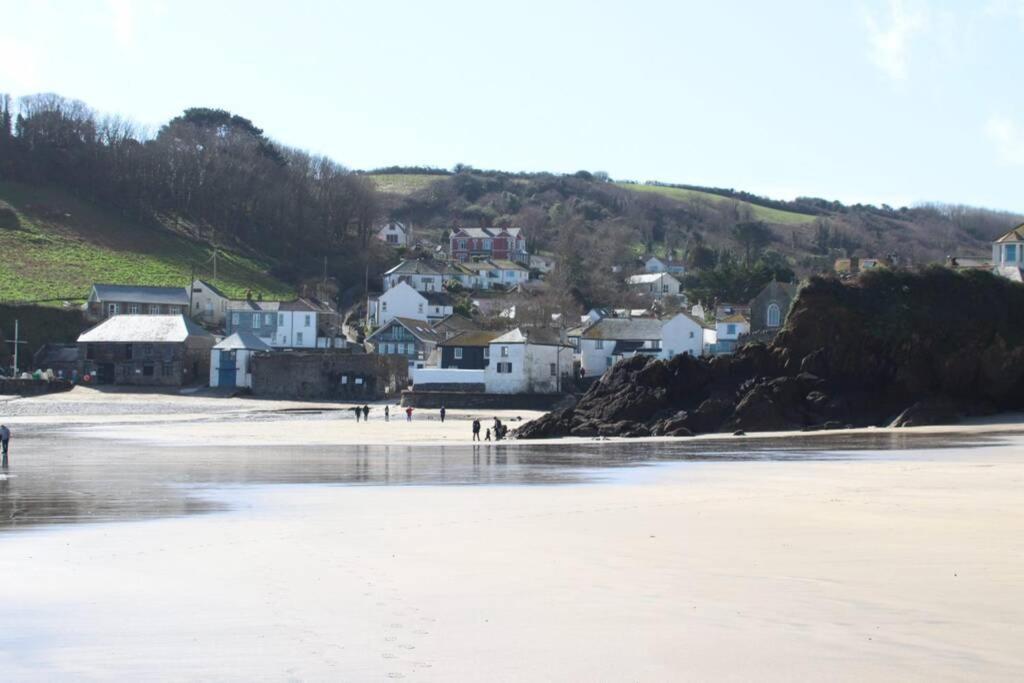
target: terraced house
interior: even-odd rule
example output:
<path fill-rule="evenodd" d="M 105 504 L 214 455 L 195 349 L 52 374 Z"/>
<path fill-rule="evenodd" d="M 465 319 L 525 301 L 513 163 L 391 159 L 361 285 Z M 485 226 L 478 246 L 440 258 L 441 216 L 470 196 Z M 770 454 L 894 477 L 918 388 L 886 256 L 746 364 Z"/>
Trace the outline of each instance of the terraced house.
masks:
<path fill-rule="evenodd" d="M 93 284 L 85 306 L 85 315 L 89 320 L 96 321 L 122 314 L 135 315 L 175 315 L 189 312 L 189 291 L 184 287 L 166 287 L 104 284 Z"/>
<path fill-rule="evenodd" d="M 471 228 L 454 228 L 449 239 L 449 250 L 450 258 L 455 261 L 468 261 L 474 259 L 502 259 L 529 264 L 529 259 L 525 239 L 521 228 L 502 228 L 475 227 Z"/>
<path fill-rule="evenodd" d="M 311 298 L 300 298 L 293 301 L 260 301 L 256 300 L 234 301 L 229 304 L 226 320 L 227 333 L 245 332 L 253 335 L 273 348 L 339 348 L 346 344 L 340 331 L 337 311 L 326 304 Z"/>

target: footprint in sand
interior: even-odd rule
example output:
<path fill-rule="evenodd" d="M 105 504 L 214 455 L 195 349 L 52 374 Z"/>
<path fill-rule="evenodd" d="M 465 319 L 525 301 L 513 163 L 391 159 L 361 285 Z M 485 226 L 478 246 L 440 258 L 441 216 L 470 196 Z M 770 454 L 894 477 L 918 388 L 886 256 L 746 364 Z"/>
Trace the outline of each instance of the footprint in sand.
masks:
<path fill-rule="evenodd" d="M 385 637 L 385 641 L 388 642 L 394 642 L 397 640 L 397 636 L 391 635 Z"/>

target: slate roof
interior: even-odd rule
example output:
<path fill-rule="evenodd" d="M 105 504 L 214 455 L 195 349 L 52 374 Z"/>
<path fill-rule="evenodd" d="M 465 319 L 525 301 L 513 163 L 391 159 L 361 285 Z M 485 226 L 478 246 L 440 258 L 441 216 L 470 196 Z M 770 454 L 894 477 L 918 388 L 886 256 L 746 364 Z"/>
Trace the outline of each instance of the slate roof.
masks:
<path fill-rule="evenodd" d="M 229 299 L 229 297 L 215 286 L 209 282 L 202 279 L 198 278 L 194 281 L 193 286 L 197 283 L 201 284 L 211 291 L 211 292 L 220 297 L 225 299 Z"/>
<path fill-rule="evenodd" d="M 660 339 L 662 335 L 662 320 L 640 318 L 634 319 L 612 318 L 604 318 L 595 323 L 585 330 L 582 335 L 582 339 L 627 340 L 649 340 Z"/>
<path fill-rule="evenodd" d="M 678 282 L 678 281 L 674 276 L 669 273 L 646 273 L 630 276 L 627 280 L 629 284 L 652 284 L 659 281 L 663 278 L 670 278 Z"/>
<path fill-rule="evenodd" d="M 385 325 L 379 328 L 366 338 L 370 341 L 395 324 L 399 324 L 421 341 L 437 343 L 443 340 L 443 335 L 424 321 L 399 317 L 395 317 Z"/>
<path fill-rule="evenodd" d="M 259 301 L 252 299 L 246 300 L 233 300 L 228 302 L 228 310 L 233 312 L 238 311 L 259 311 L 270 312 L 277 311 L 281 303 L 278 301 Z"/>
<path fill-rule="evenodd" d="M 123 302 L 189 306 L 189 293 L 185 287 L 166 287 L 106 284 L 94 284 L 93 289 L 99 301 Z"/>
<path fill-rule="evenodd" d="M 493 344 L 524 344 L 526 343 L 538 345 L 557 345 L 568 346 L 567 343 L 560 341 L 560 335 L 558 331 L 544 328 L 516 328 L 495 338 L 490 342 Z"/>
<path fill-rule="evenodd" d="M 182 315 L 117 315 L 109 318 L 80 335 L 77 341 L 83 343 L 121 342 L 126 343 L 140 342 L 145 343 L 174 343 L 183 342 L 190 337 L 204 337 L 212 339 L 212 334 Z"/>
<path fill-rule="evenodd" d="M 1016 242 L 1024 241 L 1024 224 L 1021 224 L 1012 229 L 995 240 L 997 243 Z"/>
<path fill-rule="evenodd" d="M 504 232 L 515 238 L 520 236 L 522 229 L 517 227 L 508 228 L 472 227 L 466 228 L 457 228 L 453 229 L 452 236 L 456 236 L 472 238 L 492 238 L 497 236 Z"/>
<path fill-rule="evenodd" d="M 466 347 L 480 347 L 487 346 L 496 338 L 501 336 L 501 332 L 489 330 L 468 330 L 459 333 L 449 338 L 440 344 L 441 346 Z"/>
<path fill-rule="evenodd" d="M 271 350 L 271 347 L 260 338 L 248 331 L 238 331 L 218 343 L 213 347 L 214 349 L 231 351 L 234 350 L 249 350 L 260 351 Z"/>
<path fill-rule="evenodd" d="M 37 366 L 45 368 L 47 364 L 58 363 L 71 363 L 79 361 L 79 347 L 75 344 L 46 344 L 36 352 L 32 362 Z"/>
<path fill-rule="evenodd" d="M 404 260 L 384 273 L 385 276 L 396 275 L 442 275 L 445 269 L 444 265 L 434 262 L 421 259 Z"/>

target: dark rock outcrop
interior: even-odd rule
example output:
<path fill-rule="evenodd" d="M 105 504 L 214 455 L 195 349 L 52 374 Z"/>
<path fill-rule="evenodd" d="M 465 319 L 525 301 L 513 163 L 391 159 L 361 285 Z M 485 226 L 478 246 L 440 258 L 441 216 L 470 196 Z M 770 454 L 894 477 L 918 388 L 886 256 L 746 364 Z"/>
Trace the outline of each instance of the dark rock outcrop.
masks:
<path fill-rule="evenodd" d="M 800 291 L 783 329 L 770 345 L 748 344 L 733 355 L 706 360 L 680 355 L 666 362 L 638 356 L 619 363 L 591 386 L 574 408 L 550 413 L 520 428 L 519 438 L 547 438 L 568 435 L 587 436 L 688 435 L 697 433 L 831 428 L 874 425 L 908 426 L 954 422 L 961 417 L 1024 407 L 1024 286 L 981 271 L 956 272 L 936 267 L 917 273 L 876 270 L 851 283 L 816 277 Z"/>

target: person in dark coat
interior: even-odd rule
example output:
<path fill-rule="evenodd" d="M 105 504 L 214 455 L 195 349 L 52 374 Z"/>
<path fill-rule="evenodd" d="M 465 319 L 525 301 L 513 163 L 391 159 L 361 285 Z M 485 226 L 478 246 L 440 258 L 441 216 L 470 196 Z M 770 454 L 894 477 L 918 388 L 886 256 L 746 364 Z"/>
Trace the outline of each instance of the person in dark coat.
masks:
<path fill-rule="evenodd" d="M 440 419 L 442 423 L 445 421 L 446 411 L 445 407 L 441 405 L 440 412 Z"/>
<path fill-rule="evenodd" d="M 370 411 L 370 409 L 368 405 L 364 404 L 362 408 L 362 410 L 364 421 L 368 421 L 368 415 Z"/>
<path fill-rule="evenodd" d="M 2 468 L 8 468 L 8 451 L 10 435 L 11 435 L 9 428 L 5 425 L 0 425 L 0 449 L 2 449 Z"/>
<path fill-rule="evenodd" d="M 472 441 L 480 441 L 480 434 L 481 424 L 478 419 L 474 419 L 472 423 Z"/>

